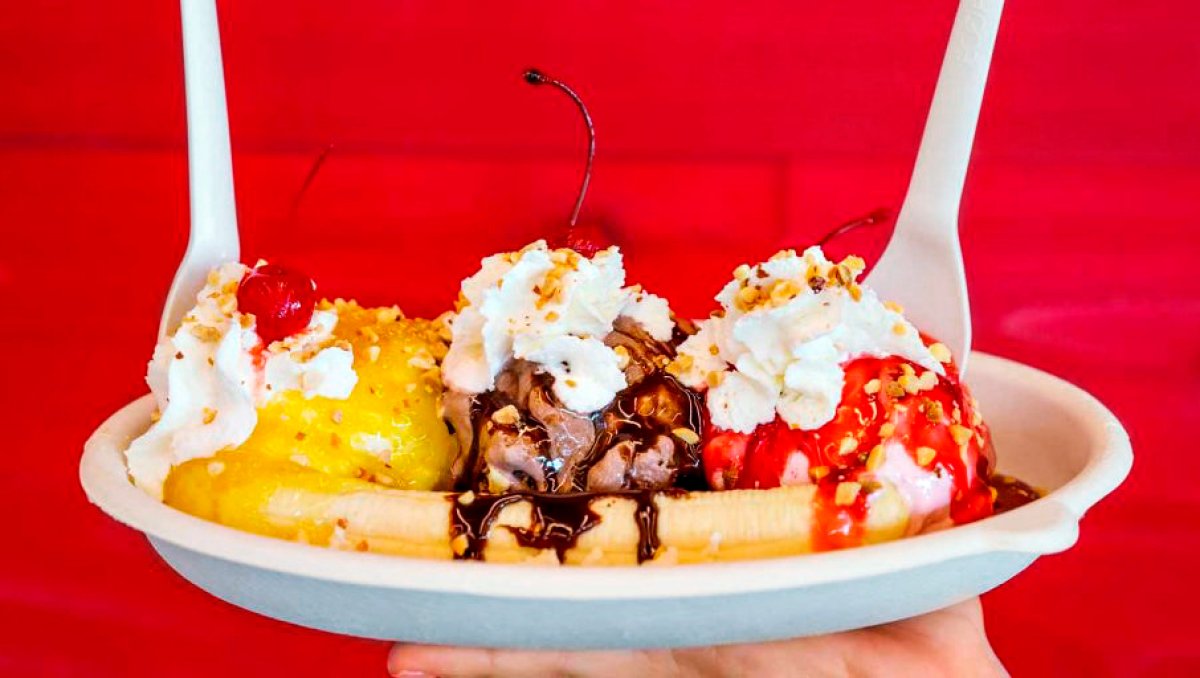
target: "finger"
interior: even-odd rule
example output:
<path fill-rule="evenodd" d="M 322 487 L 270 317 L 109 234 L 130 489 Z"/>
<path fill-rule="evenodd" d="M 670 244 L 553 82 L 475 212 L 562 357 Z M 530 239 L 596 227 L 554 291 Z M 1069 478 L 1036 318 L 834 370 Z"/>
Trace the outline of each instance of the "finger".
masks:
<path fill-rule="evenodd" d="M 770 675 L 775 676 L 852 675 L 925 676 L 943 674 L 951 667 L 950 675 L 1004 675 L 1002 667 L 992 651 L 983 630 L 983 619 L 978 600 L 973 599 L 921 616 L 884 625 L 839 633 L 763 643 L 674 651 L 674 659 L 681 675 Z"/>
<path fill-rule="evenodd" d="M 458 648 L 415 645 L 396 645 L 391 652 L 388 665 L 393 675 L 432 675 L 453 678 L 475 676 L 629 676 L 822 675 L 851 673 L 926 676 L 954 667 L 963 675 L 1004 675 L 1003 668 L 992 651 L 984 633 L 982 611 L 976 598 L 945 609 L 892 624 L 841 633 L 766 643 L 664 651 L 555 652 Z"/>
<path fill-rule="evenodd" d="M 857 632 L 874 636 L 873 642 L 883 647 L 891 647 L 885 654 L 905 658 L 906 662 L 915 666 L 918 660 L 927 661 L 937 657 L 936 664 L 956 667 L 956 674 L 975 676 L 1003 676 L 1007 674 L 991 646 L 985 632 L 982 608 L 978 598 L 972 598 L 955 605 L 921 616 Z"/>
<path fill-rule="evenodd" d="M 982 606 L 979 597 L 974 597 L 944 609 L 940 613 L 956 618 L 978 629 L 984 628 L 984 620 Z"/>
<path fill-rule="evenodd" d="M 389 672 L 394 676 L 443 676 L 447 678 L 464 678 L 476 676 L 559 676 L 565 674 L 581 678 L 618 675 L 629 676 L 669 675 L 674 672 L 669 653 L 628 651 L 562 652 L 464 648 L 406 644 L 397 644 L 391 650 L 388 662 Z"/>

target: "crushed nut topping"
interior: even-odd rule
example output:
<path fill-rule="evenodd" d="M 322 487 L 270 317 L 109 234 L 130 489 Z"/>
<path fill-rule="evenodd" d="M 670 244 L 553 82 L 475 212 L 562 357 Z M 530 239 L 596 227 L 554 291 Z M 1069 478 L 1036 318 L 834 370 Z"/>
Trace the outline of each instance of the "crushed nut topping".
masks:
<path fill-rule="evenodd" d="M 411 367 L 423 370 L 429 370 L 437 367 L 436 359 L 425 349 L 422 349 L 408 359 L 407 364 Z"/>
<path fill-rule="evenodd" d="M 679 427 L 672 430 L 672 434 L 681 441 L 689 445 L 697 445 L 700 441 L 699 435 L 691 429 L 686 427 Z"/>
<path fill-rule="evenodd" d="M 941 422 L 944 417 L 944 408 L 941 402 L 927 398 L 922 407 L 922 411 L 930 422 L 937 423 Z"/>
<path fill-rule="evenodd" d="M 925 446 L 917 447 L 916 454 L 916 458 L 917 464 L 924 467 L 933 462 L 937 455 L 936 449 Z"/>
<path fill-rule="evenodd" d="M 956 424 L 950 425 L 950 434 L 955 443 L 961 446 L 968 444 L 974 435 L 973 431 L 966 427 Z"/>
<path fill-rule="evenodd" d="M 867 459 L 865 466 L 867 471 L 873 472 L 881 466 L 885 459 L 885 451 L 883 445 L 880 444 L 873 447 Z"/>
<path fill-rule="evenodd" d="M 921 374 L 918 380 L 918 386 L 921 391 L 934 389 L 938 385 L 939 378 L 937 374 L 931 370 L 927 370 Z"/>
<path fill-rule="evenodd" d="M 843 481 L 838 483 L 835 493 L 835 504 L 839 506 L 850 506 L 854 504 L 862 488 L 860 483 L 852 481 Z"/>
<path fill-rule="evenodd" d="M 520 420 L 520 414 L 516 407 L 510 404 L 494 412 L 491 417 L 494 422 L 501 425 L 516 425 Z"/>
<path fill-rule="evenodd" d="M 950 363 L 952 359 L 951 353 L 949 349 L 945 344 L 938 342 L 928 345 L 928 349 L 933 357 L 940 362 L 944 364 Z"/>

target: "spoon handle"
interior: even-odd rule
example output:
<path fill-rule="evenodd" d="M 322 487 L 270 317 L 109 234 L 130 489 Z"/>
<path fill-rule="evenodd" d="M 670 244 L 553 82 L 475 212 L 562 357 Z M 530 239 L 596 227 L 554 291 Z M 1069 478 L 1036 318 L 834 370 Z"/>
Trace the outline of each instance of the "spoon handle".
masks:
<path fill-rule="evenodd" d="M 180 0 L 181 13 L 187 117 L 190 222 L 188 246 L 171 287 L 160 324 L 159 337 L 164 336 L 174 329 L 195 300 L 194 296 L 202 288 L 207 273 L 211 268 L 239 258 L 239 240 L 236 217 L 231 155 L 220 40 L 215 0 Z"/>
<path fill-rule="evenodd" d="M 907 193 L 891 238 L 868 279 L 877 290 L 905 303 L 909 318 L 948 346 L 957 359 L 961 373 L 965 374 L 971 343 L 970 309 L 958 229 L 958 212 L 986 80 L 1004 0 L 961 0 L 955 19 Z"/>
<path fill-rule="evenodd" d="M 959 207 L 982 99 L 1004 0 L 961 0 L 951 33 L 902 210 L 897 220 L 897 227 L 940 230 L 945 223 L 957 225 Z"/>

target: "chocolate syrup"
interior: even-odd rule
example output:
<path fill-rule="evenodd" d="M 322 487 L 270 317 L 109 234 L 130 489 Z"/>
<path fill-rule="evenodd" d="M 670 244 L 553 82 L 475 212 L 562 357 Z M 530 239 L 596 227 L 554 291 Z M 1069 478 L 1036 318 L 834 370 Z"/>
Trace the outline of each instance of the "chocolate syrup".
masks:
<path fill-rule="evenodd" d="M 520 546 L 536 548 L 540 550 L 553 549 L 560 563 L 564 562 L 566 551 L 573 547 L 581 535 L 600 523 L 600 516 L 591 510 L 590 498 L 582 498 L 578 495 L 546 495 L 541 497 L 527 497 L 531 504 L 532 512 L 530 528 L 509 527 Z"/>
<path fill-rule="evenodd" d="M 466 473 L 455 481 L 455 490 L 488 493 L 487 467 L 481 456 L 480 443 L 485 425 L 514 434 L 519 433 L 539 452 L 535 458 L 540 465 L 550 493 L 586 493 L 588 472 L 612 446 L 625 441 L 634 441 L 640 449 L 652 445 L 659 436 L 671 437 L 675 445 L 674 474 L 669 486 L 684 489 L 708 489 L 702 470 L 700 446 L 679 439 L 673 432 L 684 427 L 699 435 L 706 426 L 700 395 L 686 388 L 670 375 L 660 370 L 651 373 L 636 385 L 621 392 L 611 405 L 591 416 L 598 433 L 590 449 L 583 451 L 569 473 L 560 473 L 559 460 L 551 459 L 549 442 L 544 426 L 518 403 L 496 389 L 477 396 L 472 404 L 471 419 L 475 430 L 465 466 Z M 491 414 L 509 405 L 516 406 L 521 419 L 515 424 L 501 426 L 492 421 Z M 640 401 L 649 398 L 651 403 L 660 397 L 669 408 L 669 414 L 660 409 L 638 411 Z M 549 391 L 549 377 L 544 374 L 533 375 L 533 387 Z M 519 491 L 536 495 L 540 489 L 531 485 Z"/>
<path fill-rule="evenodd" d="M 660 436 L 673 437 L 676 451 L 674 462 L 675 473 L 671 483 L 672 487 L 684 489 L 708 489 L 703 475 L 700 446 L 682 441 L 672 433 L 678 429 L 689 429 L 698 435 L 705 430 L 704 409 L 701 403 L 701 396 L 679 383 L 673 376 L 658 370 L 648 376 L 635 386 L 620 393 L 611 405 L 598 415 L 600 430 L 592 450 L 579 465 L 574 481 L 576 490 L 584 490 L 588 471 L 608 449 L 624 441 L 633 441 L 642 446 L 648 446 Z M 680 405 L 671 417 L 664 417 L 659 409 L 639 411 L 639 404 L 653 398 L 659 394 L 671 401 L 670 405 Z"/>
<path fill-rule="evenodd" d="M 464 541 L 461 549 L 455 548 L 454 559 L 481 560 L 493 525 L 504 507 L 521 499 L 521 495 L 516 494 L 502 495 L 474 495 L 472 501 L 463 504 L 464 494 L 451 495 L 451 524 L 450 533 L 452 546 L 460 538 Z"/>
<path fill-rule="evenodd" d="M 575 546 L 580 536 L 600 523 L 600 517 L 591 507 L 592 501 L 605 497 L 628 498 L 636 503 L 634 518 L 638 531 L 636 554 L 638 565 L 651 560 L 657 555 L 661 544 L 658 532 L 658 509 L 655 499 L 659 496 L 683 496 L 687 491 L 675 488 L 665 490 L 567 494 L 517 493 L 498 495 L 472 495 L 466 504 L 462 501 L 469 493 L 452 495 L 450 517 L 452 543 L 462 537 L 462 545 L 454 551 L 454 558 L 460 560 L 483 560 L 488 538 L 501 511 L 510 504 L 525 500 L 531 504 L 531 522 L 528 528 L 506 526 L 521 546 L 554 551 L 560 563 L 565 562 L 565 553 Z M 865 501 L 856 501 L 854 506 L 834 508 L 833 496 L 828 491 L 833 485 L 821 484 L 816 500 L 819 507 L 827 507 L 824 512 L 818 510 L 818 538 L 815 543 L 820 550 L 843 548 L 857 544 L 866 512 Z M 1042 493 L 1022 481 L 1005 475 L 994 475 L 989 480 L 989 486 L 995 489 L 994 512 L 998 514 L 1020 507 L 1039 498 Z"/>
<path fill-rule="evenodd" d="M 636 552 L 638 564 L 654 559 L 660 547 L 657 524 L 658 510 L 655 500 L 656 496 L 676 496 L 684 493 L 680 490 L 626 491 L 606 493 L 550 494 L 540 493 L 516 493 L 500 495 L 473 495 L 464 503 L 467 493 L 450 496 L 451 541 L 463 538 L 462 546 L 455 549 L 454 558 L 460 560 L 482 560 L 490 533 L 501 511 L 509 505 L 523 500 L 531 504 L 531 522 L 528 528 L 506 526 L 521 546 L 554 551 L 560 563 L 564 562 L 566 552 L 575 546 L 580 536 L 600 523 L 600 517 L 591 507 L 592 501 L 606 497 L 628 498 L 637 503 L 634 516 L 639 536 Z"/>
<path fill-rule="evenodd" d="M 993 505 L 994 512 L 998 514 L 1023 506 L 1041 497 L 1042 493 L 1030 485 L 1020 480 L 1010 476 L 997 474 L 989 478 L 988 484 L 996 493 Z"/>

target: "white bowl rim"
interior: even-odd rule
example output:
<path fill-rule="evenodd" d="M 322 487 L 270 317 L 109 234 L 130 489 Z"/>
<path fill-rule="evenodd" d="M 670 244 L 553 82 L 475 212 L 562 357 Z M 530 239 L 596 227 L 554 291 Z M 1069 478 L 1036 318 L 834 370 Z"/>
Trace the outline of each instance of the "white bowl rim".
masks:
<path fill-rule="evenodd" d="M 1055 376 L 1010 360 L 978 352 L 972 355 L 972 371 L 996 373 L 1051 398 L 1082 416 L 1090 455 L 1080 473 L 1046 496 L 1019 509 L 966 525 L 885 543 L 838 551 L 760 560 L 672 566 L 564 567 L 433 560 L 328 549 L 257 535 L 203 520 L 156 501 L 128 481 L 122 452 L 132 434 L 145 426 L 154 402 L 147 394 L 112 414 L 88 439 L 80 465 L 80 480 L 90 501 L 117 520 L 153 538 L 218 559 L 275 572 L 343 584 L 505 598 L 576 600 L 647 599 L 727 595 L 806 587 L 914 569 L 929 564 L 993 552 L 1016 552 L 1035 556 L 1063 551 L 1076 541 L 1080 517 L 1126 478 L 1133 462 L 1129 436 L 1115 416 L 1090 394 Z"/>

